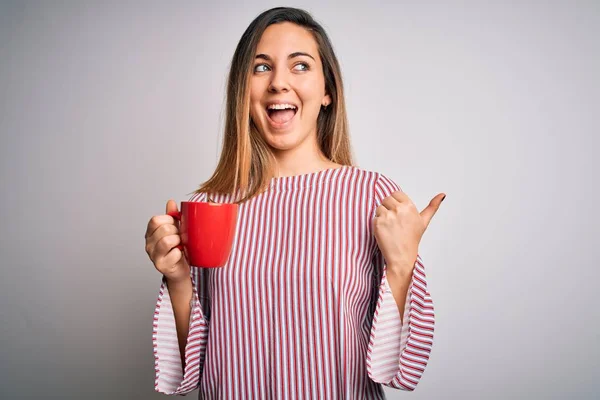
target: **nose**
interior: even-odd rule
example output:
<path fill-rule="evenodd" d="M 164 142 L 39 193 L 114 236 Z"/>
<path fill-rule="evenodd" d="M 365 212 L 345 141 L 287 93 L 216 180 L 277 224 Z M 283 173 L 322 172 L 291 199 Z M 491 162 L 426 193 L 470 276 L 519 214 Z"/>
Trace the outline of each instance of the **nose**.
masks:
<path fill-rule="evenodd" d="M 278 68 L 273 70 L 272 77 L 271 82 L 270 82 L 268 90 L 272 93 L 285 92 L 289 91 L 289 84 L 287 75 L 287 71 L 283 68 Z"/>

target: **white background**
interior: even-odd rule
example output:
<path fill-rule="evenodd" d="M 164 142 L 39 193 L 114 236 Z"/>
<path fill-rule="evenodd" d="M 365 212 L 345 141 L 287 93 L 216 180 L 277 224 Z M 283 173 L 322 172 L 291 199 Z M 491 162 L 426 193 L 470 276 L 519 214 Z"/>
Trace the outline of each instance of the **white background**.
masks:
<path fill-rule="evenodd" d="M 594 1 L 506 2 L 458 1 L 330 4 L 318 0 L 287 4 L 307 9 L 327 29 L 343 68 L 353 145 L 359 167 L 383 172 L 398 182 L 421 210 L 440 191 L 448 195 L 421 242 L 420 252 L 425 262 L 437 319 L 433 352 L 423 378 L 413 394 L 387 389 L 389 399 L 593 399 L 600 395 L 599 231 L 598 195 L 600 87 L 600 4 Z M 182 200 L 209 176 L 216 164 L 222 138 L 225 79 L 234 48 L 247 25 L 263 10 L 281 4 L 268 1 L 236 2 L 73 2 L 14 1 L 0 3 L 1 258 L 0 301 L 0 398 L 156 399 L 151 331 L 160 278 L 144 251 L 144 233 L 150 216 L 163 213 L 167 199 Z"/>

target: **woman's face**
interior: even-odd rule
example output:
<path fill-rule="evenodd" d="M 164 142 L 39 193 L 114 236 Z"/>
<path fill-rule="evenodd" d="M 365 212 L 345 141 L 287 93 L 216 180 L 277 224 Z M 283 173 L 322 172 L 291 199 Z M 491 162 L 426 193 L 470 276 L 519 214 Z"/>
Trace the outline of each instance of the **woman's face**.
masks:
<path fill-rule="evenodd" d="M 265 30 L 257 47 L 250 86 L 250 116 L 265 140 L 275 150 L 290 150 L 304 143 L 307 139 L 316 141 L 317 118 L 322 105 L 330 105 L 331 97 L 325 93 L 325 83 L 322 65 L 318 50 L 318 46 L 311 33 L 304 28 L 292 23 L 285 22 L 271 25 Z"/>

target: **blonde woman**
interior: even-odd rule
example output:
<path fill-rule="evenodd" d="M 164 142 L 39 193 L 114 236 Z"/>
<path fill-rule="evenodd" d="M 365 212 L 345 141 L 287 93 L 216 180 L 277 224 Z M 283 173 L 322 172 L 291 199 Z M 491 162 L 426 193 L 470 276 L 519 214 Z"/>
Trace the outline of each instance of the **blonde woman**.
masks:
<path fill-rule="evenodd" d="M 325 30 L 304 10 L 279 7 L 261 13 L 245 31 L 233 55 L 227 90 L 227 105 L 223 149 L 215 173 L 191 195 L 191 201 L 238 202 L 239 218 L 232 253 L 225 267 L 212 269 L 191 268 L 177 246 L 181 243 L 177 223 L 169 215 L 152 216 L 146 231 L 146 251 L 163 278 L 155 313 L 153 338 L 156 372 L 155 390 L 168 394 L 185 394 L 199 387 L 200 399 L 385 399 L 382 385 L 403 390 L 414 390 L 424 372 L 432 346 L 434 327 L 434 310 L 418 248 L 422 236 L 445 195 L 440 192 L 420 214 L 408 196 L 389 177 L 353 165 L 340 67 Z M 176 211 L 176 202 L 169 200 L 166 212 Z"/>

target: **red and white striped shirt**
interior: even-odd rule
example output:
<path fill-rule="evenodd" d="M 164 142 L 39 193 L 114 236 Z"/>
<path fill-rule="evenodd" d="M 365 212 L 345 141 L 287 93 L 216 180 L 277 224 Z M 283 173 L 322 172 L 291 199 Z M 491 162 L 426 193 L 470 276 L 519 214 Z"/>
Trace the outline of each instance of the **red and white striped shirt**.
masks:
<path fill-rule="evenodd" d="M 407 294 L 404 315 L 400 318 L 397 305 L 387 282 L 385 261 L 372 234 L 371 221 L 383 199 L 401 188 L 382 174 L 350 166 L 295 176 L 272 178 L 268 191 L 240 204 L 233 250 L 226 265 L 215 269 L 191 268 L 194 293 L 189 333 L 185 353 L 185 371 L 182 370 L 173 311 L 164 277 L 160 290 L 154 316 L 153 339 L 156 377 L 154 390 L 168 394 L 185 394 L 199 387 L 199 399 L 386 399 L 381 385 L 404 390 L 414 390 L 424 372 L 432 346 L 434 327 L 434 308 L 427 286 L 422 259 L 418 257 Z M 218 202 L 231 201 L 230 195 L 212 198 Z M 191 201 L 205 200 L 203 194 L 192 196 Z"/>

